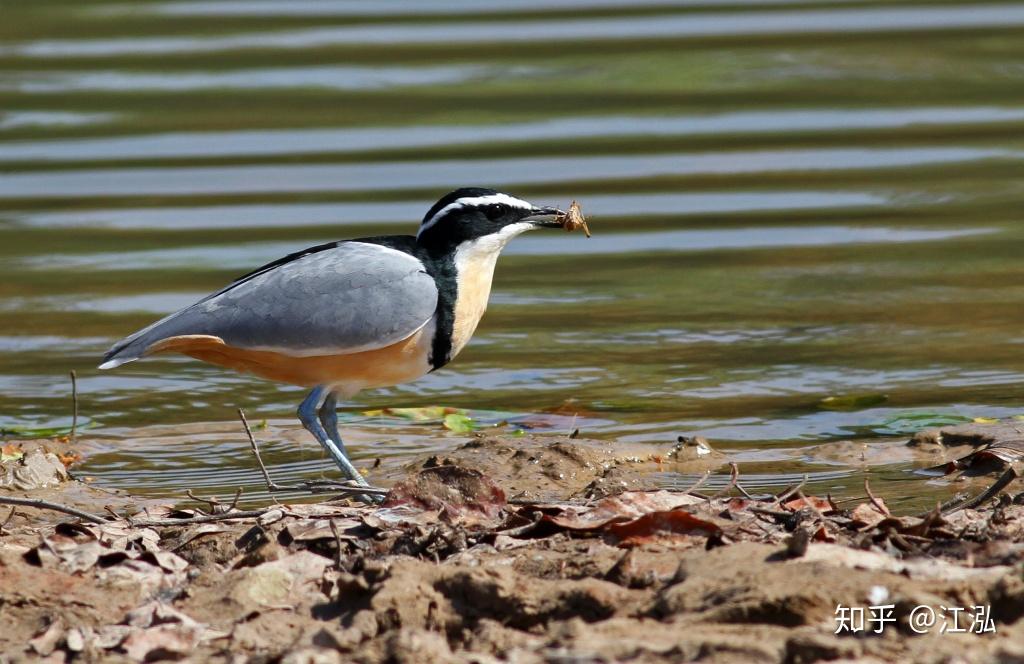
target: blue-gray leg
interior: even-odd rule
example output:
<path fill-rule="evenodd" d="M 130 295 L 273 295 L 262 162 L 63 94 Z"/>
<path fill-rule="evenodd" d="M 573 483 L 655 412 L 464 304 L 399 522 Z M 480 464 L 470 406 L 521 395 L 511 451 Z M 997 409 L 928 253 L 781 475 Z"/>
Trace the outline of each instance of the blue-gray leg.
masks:
<path fill-rule="evenodd" d="M 319 409 L 318 413 L 320 421 L 330 439 L 335 442 L 343 455 L 348 456 L 346 448 L 338 430 L 337 405 L 337 399 L 335 393 L 329 392 L 324 400 L 322 405 Z"/>
<path fill-rule="evenodd" d="M 304 427 L 313 435 L 343 472 L 350 480 L 362 486 L 370 486 L 344 453 L 344 447 L 340 445 L 340 437 L 337 438 L 336 415 L 334 425 L 334 440 L 326 431 L 319 418 L 321 414 L 321 409 L 327 399 L 332 396 L 324 386 L 316 386 L 298 407 L 298 416 Z"/>

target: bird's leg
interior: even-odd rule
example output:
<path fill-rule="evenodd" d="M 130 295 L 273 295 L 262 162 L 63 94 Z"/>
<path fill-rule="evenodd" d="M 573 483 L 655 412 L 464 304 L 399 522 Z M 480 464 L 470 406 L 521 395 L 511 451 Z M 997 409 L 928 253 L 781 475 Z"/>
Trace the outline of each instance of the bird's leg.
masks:
<path fill-rule="evenodd" d="M 316 386 L 300 405 L 297 412 L 299 418 L 303 425 L 317 440 L 327 452 L 342 471 L 350 480 L 361 486 L 370 486 L 353 465 L 344 452 L 327 433 L 318 418 L 318 413 L 328 394 L 328 390 L 323 386 Z"/>
<path fill-rule="evenodd" d="M 328 392 L 326 397 L 318 412 L 320 421 L 329 438 L 336 443 L 341 453 L 347 457 L 347 450 L 340 436 L 338 429 L 337 406 L 336 392 Z"/>

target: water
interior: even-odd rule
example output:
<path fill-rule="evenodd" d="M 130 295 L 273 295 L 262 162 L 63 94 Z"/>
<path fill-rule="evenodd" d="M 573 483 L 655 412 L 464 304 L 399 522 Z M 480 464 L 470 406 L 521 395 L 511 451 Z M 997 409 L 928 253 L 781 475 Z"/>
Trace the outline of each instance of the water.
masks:
<path fill-rule="evenodd" d="M 593 237 L 536 234 L 513 243 L 500 263 L 491 308 L 471 346 L 450 366 L 413 384 L 362 394 L 345 414 L 345 430 L 360 465 L 380 456 L 393 467 L 415 455 L 445 450 L 465 439 L 440 427 L 360 414 L 380 407 L 441 405 L 473 409 L 481 421 L 544 432 L 571 431 L 613 442 L 670 446 L 678 435 L 702 434 L 741 463 L 752 488 L 770 489 L 809 474 L 813 491 L 857 496 L 868 467 L 874 489 L 899 509 L 914 510 L 951 495 L 952 486 L 910 474 L 917 462 L 898 444 L 923 421 L 1024 414 L 1024 227 L 1020 224 L 1024 146 L 1024 4 L 963 5 L 813 0 L 661 0 L 625 7 L 602 0 L 510 3 L 402 2 L 382 13 L 379 5 L 355 0 L 312 2 L 64 2 L 3 4 L 0 47 L 0 428 L 65 426 L 70 422 L 68 370 L 78 372 L 87 456 L 80 473 L 141 494 L 178 497 L 185 486 L 220 495 L 260 484 L 233 413 L 239 406 L 268 427 L 256 431 L 281 480 L 329 471 L 316 448 L 289 418 L 302 393 L 183 359 L 160 357 L 104 374 L 93 368 L 109 343 L 263 262 L 323 240 L 411 230 L 435 198 L 458 185 L 496 186 L 539 203 L 564 205 L 576 197 L 592 217 Z M 823 397 L 882 394 L 885 401 L 847 412 L 822 408 Z M 693 479 L 666 473 L 659 481 L 683 486 Z"/>

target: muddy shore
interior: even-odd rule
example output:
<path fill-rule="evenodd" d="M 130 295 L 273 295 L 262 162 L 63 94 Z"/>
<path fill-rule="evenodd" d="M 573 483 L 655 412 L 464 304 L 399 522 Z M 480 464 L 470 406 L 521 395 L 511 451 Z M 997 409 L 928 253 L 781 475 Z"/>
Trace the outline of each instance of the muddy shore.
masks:
<path fill-rule="evenodd" d="M 87 487 L 66 477 L 67 449 L 58 441 L 19 445 L 0 473 L 0 496 L 30 497 L 85 509 L 109 505 L 94 522 L 47 510 L 0 508 L 0 661 L 108 661 L 461 662 L 876 661 L 1024 661 L 1024 490 L 1015 473 L 1023 447 L 1019 422 L 972 425 L 923 432 L 907 444 L 935 456 L 948 472 L 977 476 L 997 490 L 916 515 L 894 515 L 867 487 L 864 498 L 840 503 L 793 488 L 775 495 L 746 495 L 740 471 L 725 490 L 655 491 L 643 483 L 651 464 L 684 464 L 693 473 L 727 463 L 695 440 L 682 440 L 671 459 L 613 449 L 606 443 L 561 437 L 479 437 L 445 455 L 423 457 L 389 479 L 395 482 L 382 507 L 341 500 L 230 511 L 227 505 L 166 505 Z"/>

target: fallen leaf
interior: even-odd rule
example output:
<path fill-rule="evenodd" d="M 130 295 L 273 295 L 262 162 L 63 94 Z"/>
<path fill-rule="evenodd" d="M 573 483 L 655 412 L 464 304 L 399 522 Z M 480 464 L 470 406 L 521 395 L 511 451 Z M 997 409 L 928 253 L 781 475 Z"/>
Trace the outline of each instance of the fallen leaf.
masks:
<path fill-rule="evenodd" d="M 988 459 L 993 458 L 1006 464 L 1018 462 L 1024 459 L 1024 439 L 1018 440 L 1008 440 L 995 443 L 986 448 L 979 450 L 965 459 L 972 457 L 971 462 L 977 459 Z"/>
<path fill-rule="evenodd" d="M 674 535 L 700 535 L 704 537 L 721 534 L 721 528 L 712 522 L 699 518 L 683 509 L 648 513 L 630 522 L 609 524 L 605 529 L 618 538 L 621 545 L 629 546 L 639 544 L 651 539 Z"/>
<path fill-rule="evenodd" d="M 186 560 L 169 551 L 148 551 L 141 556 L 141 559 L 156 565 L 165 571 L 170 572 L 180 572 L 186 569 L 190 565 Z"/>
<path fill-rule="evenodd" d="M 42 656 L 48 656 L 55 650 L 56 646 L 64 634 L 65 626 L 63 619 L 58 617 L 42 632 L 29 641 L 30 647 L 38 654 Z"/>
<path fill-rule="evenodd" d="M 0 462 L 18 461 L 24 457 L 24 453 L 20 446 L 14 443 L 10 443 L 0 448 Z"/>
<path fill-rule="evenodd" d="M 82 457 L 80 453 L 73 451 L 65 453 L 57 453 L 57 457 L 66 468 L 82 460 Z"/>
<path fill-rule="evenodd" d="M 68 479 L 67 469 L 55 455 L 40 448 L 34 448 L 23 454 L 16 463 L 5 465 L 0 465 L 0 485 L 22 491 L 29 491 L 58 485 Z"/>
<path fill-rule="evenodd" d="M 815 509 L 820 512 L 825 513 L 835 511 L 835 506 L 828 499 L 824 499 L 816 496 L 806 496 L 802 498 L 799 497 L 788 501 L 781 506 L 792 511 L 797 511 L 806 508 Z"/>
<path fill-rule="evenodd" d="M 312 503 L 308 504 L 295 504 L 282 506 L 282 510 L 289 516 L 301 518 L 335 518 L 358 517 L 365 513 L 365 510 L 359 507 L 343 505 L 335 505 L 320 503 Z M 274 511 L 266 513 L 270 514 Z"/>
<path fill-rule="evenodd" d="M 888 515 L 882 512 L 871 502 L 865 502 L 860 504 L 852 511 L 851 516 L 854 525 L 860 528 L 872 528 L 887 518 Z M 884 505 L 879 498 L 880 503 Z"/>
<path fill-rule="evenodd" d="M 61 540 L 57 537 L 51 539 L 43 539 L 33 551 L 42 568 L 52 568 L 59 567 L 71 573 L 87 571 L 95 565 L 103 551 L 98 541 L 92 540 L 80 544 L 71 540 Z"/>
<path fill-rule="evenodd" d="M 180 536 L 173 540 L 164 543 L 166 548 L 171 551 L 177 551 L 189 543 L 203 536 L 208 535 L 229 532 L 231 529 L 223 524 L 213 523 L 195 525 L 183 532 Z"/>
<path fill-rule="evenodd" d="M 460 413 L 451 413 L 444 416 L 443 426 L 447 429 L 455 433 L 468 433 L 473 431 L 476 427 L 472 418 Z"/>
<path fill-rule="evenodd" d="M 320 596 L 319 585 L 325 570 L 332 562 L 326 558 L 308 551 L 300 551 L 280 559 L 241 569 L 232 575 L 233 587 L 229 595 L 243 606 L 276 607 L 284 605 L 292 606 L 298 602 L 301 595 Z"/>
<path fill-rule="evenodd" d="M 10 427 L 0 428 L 0 436 L 16 436 L 22 438 L 58 438 L 69 435 L 71 431 L 71 426 L 53 427 L 36 427 L 14 426 Z M 93 422 L 80 422 L 77 427 L 77 430 L 89 429 L 100 425 Z"/>
<path fill-rule="evenodd" d="M 65 635 L 65 646 L 70 652 L 79 653 L 85 650 L 86 636 L 80 628 L 70 628 Z"/>
<path fill-rule="evenodd" d="M 369 417 L 395 417 L 418 422 L 425 422 L 433 420 L 440 420 L 451 414 L 466 414 L 466 410 L 449 407 L 435 406 L 428 406 L 424 407 L 402 407 L 377 409 L 364 411 L 363 415 Z"/>
<path fill-rule="evenodd" d="M 199 623 L 187 615 L 160 601 L 151 601 L 130 611 L 127 615 L 123 623 L 133 627 L 146 628 L 155 625 L 169 623 L 179 623 L 187 625 L 199 625 Z"/>
<path fill-rule="evenodd" d="M 627 521 L 652 513 L 670 511 L 682 506 L 700 504 L 702 500 L 684 493 L 660 490 L 651 492 L 643 491 L 625 492 L 598 500 L 590 506 L 577 508 L 573 506 L 565 507 L 561 514 L 545 517 L 546 520 L 560 527 L 575 530 L 590 530 L 600 528 L 612 522 Z"/>
<path fill-rule="evenodd" d="M 339 537 L 343 539 L 355 540 L 362 539 L 366 534 L 365 528 L 360 533 L 363 523 L 359 518 L 343 518 L 341 519 L 306 519 L 290 523 L 286 526 L 285 530 L 293 541 L 305 542 L 326 539 L 334 540 L 336 536 L 331 526 L 332 520 Z"/>
<path fill-rule="evenodd" d="M 106 625 L 98 628 L 93 638 L 93 644 L 99 648 L 108 649 L 115 648 L 121 644 L 133 630 L 128 625 Z"/>
<path fill-rule="evenodd" d="M 921 412 L 905 412 L 893 416 L 883 421 L 883 423 L 872 427 L 875 432 L 881 434 L 914 434 L 924 428 L 948 426 L 970 422 L 971 418 L 962 415 L 951 413 Z"/>
<path fill-rule="evenodd" d="M 1012 440 L 998 440 L 967 455 L 928 470 L 939 470 L 946 474 L 966 469 L 972 469 L 972 473 L 987 472 L 1004 469 L 1009 465 L 1024 461 L 1024 438 Z"/>
<path fill-rule="evenodd" d="M 812 539 L 817 542 L 833 543 L 837 541 L 837 538 L 829 532 L 823 524 L 815 532 Z"/>

